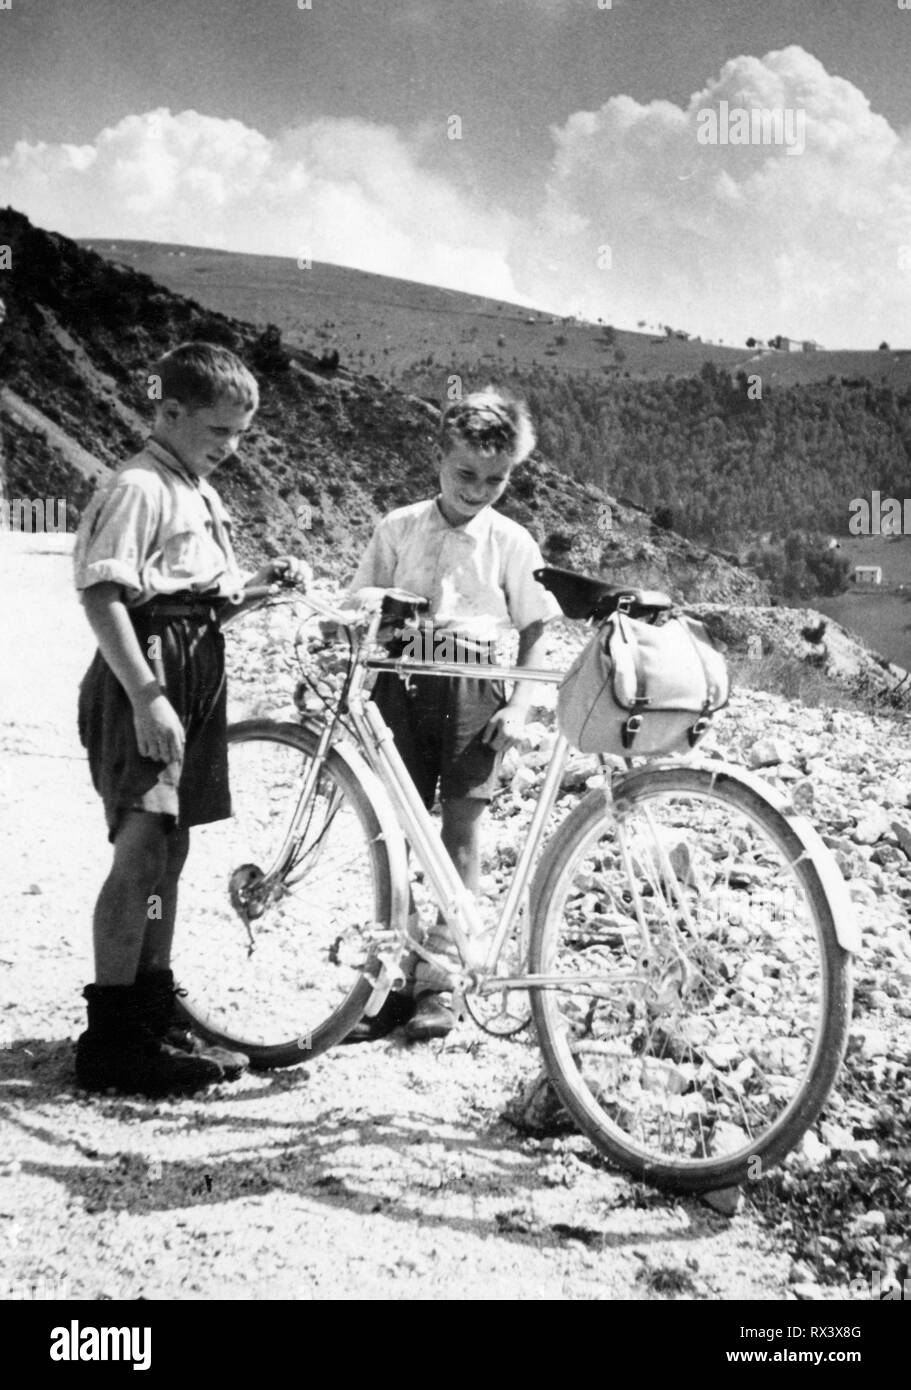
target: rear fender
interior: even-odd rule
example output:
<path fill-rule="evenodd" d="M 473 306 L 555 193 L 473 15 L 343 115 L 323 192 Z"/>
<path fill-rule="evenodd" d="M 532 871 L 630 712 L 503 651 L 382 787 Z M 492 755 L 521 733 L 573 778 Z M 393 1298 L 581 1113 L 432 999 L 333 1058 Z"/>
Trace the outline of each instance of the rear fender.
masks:
<path fill-rule="evenodd" d="M 861 936 L 848 886 L 839 869 L 836 860 L 810 821 L 796 810 L 788 799 L 770 784 L 744 768 L 711 759 L 687 761 L 683 766 L 698 768 L 710 772 L 714 783 L 736 782 L 768 803 L 783 816 L 806 857 L 811 858 L 817 870 L 831 908 L 838 943 L 847 951 L 857 955 L 861 946 Z M 680 760 L 656 760 L 648 764 L 648 771 L 669 769 L 680 770 Z M 636 768 L 614 780 L 614 795 L 621 795 L 625 781 L 640 774 L 646 769 Z"/>

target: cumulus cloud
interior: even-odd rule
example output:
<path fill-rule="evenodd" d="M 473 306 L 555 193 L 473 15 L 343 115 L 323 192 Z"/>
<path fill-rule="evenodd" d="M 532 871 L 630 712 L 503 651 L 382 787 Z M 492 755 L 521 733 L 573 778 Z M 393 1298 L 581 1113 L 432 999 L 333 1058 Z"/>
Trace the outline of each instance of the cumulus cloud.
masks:
<path fill-rule="evenodd" d="M 897 133 L 850 82 L 831 75 L 811 54 L 794 46 L 763 57 L 736 57 L 683 108 L 662 100 L 642 105 L 626 95 L 614 97 L 596 111 L 577 111 L 553 132 L 555 150 L 535 234 L 516 245 L 510 261 L 518 287 L 549 305 L 630 326 L 642 318 L 741 343 L 749 332 L 764 337 L 776 332 L 815 338 L 828 346 L 907 341 L 911 306 L 911 132 Z M 770 123 L 765 145 L 732 142 L 736 111 L 790 111 L 791 152 Z M 699 132 L 708 130 L 706 111 L 713 111 L 719 144 L 701 143 Z"/>
<path fill-rule="evenodd" d="M 361 120 L 323 119 L 271 139 L 237 121 L 163 109 L 126 117 L 85 146 L 20 142 L 0 162 L 0 200 L 24 211 L 36 223 L 74 237 L 98 235 L 168 241 L 288 256 L 310 253 L 312 258 L 505 298 L 517 297 L 504 259 L 512 227 L 507 216 L 479 205 L 454 182 L 422 161 L 421 141 Z"/>
<path fill-rule="evenodd" d="M 19 142 L 0 159 L 0 199 L 26 212 L 36 223 L 75 236 L 136 237 L 323 260 L 632 326 L 644 318 L 731 343 L 778 333 L 815 338 L 830 347 L 906 343 L 911 316 L 911 131 L 896 132 L 858 89 L 797 46 L 764 55 L 735 57 L 684 106 L 617 95 L 595 111 L 576 111 L 553 131 L 553 150 L 543 159 L 540 187 L 523 186 L 521 216 L 507 215 L 471 192 L 470 146 L 449 145 L 436 127 L 409 133 L 356 119 L 321 119 L 270 138 L 238 121 L 162 110 L 128 116 L 84 145 Z M 791 113 L 788 144 L 738 143 L 736 112 Z M 709 117 L 719 143 L 703 143 Z"/>

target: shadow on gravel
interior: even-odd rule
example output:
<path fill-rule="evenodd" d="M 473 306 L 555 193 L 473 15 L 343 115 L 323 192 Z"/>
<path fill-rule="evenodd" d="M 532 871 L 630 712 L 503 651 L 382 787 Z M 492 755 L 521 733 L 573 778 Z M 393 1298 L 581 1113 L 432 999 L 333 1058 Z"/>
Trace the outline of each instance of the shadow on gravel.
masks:
<path fill-rule="evenodd" d="M 0 1099 L 39 1097 L 45 1100 L 62 1092 L 73 1092 L 75 1087 L 73 1065 L 74 1043 L 68 1038 L 50 1041 L 46 1039 L 18 1039 L 5 1045 L 0 1044 Z"/>
<path fill-rule="evenodd" d="M 184 1211 L 287 1192 L 312 1202 L 410 1224 L 438 1225 L 454 1231 L 558 1248 L 570 1238 L 596 1248 L 640 1246 L 669 1238 L 698 1240 L 704 1233 L 704 1220 L 685 1233 L 672 1213 L 674 1197 L 633 1184 L 621 1175 L 602 1173 L 609 1186 L 597 1203 L 605 1210 L 625 1205 L 667 1210 L 669 1231 L 614 1233 L 587 1226 L 549 1225 L 532 1213 L 534 1193 L 554 1188 L 554 1153 L 536 1144 L 517 1144 L 514 1130 L 500 1118 L 454 1125 L 419 1110 L 356 1117 L 339 1108 L 319 1113 L 306 1123 L 224 1113 L 225 1104 L 271 1094 L 272 1086 L 247 1094 L 223 1088 L 200 1099 L 164 1104 L 121 1097 L 89 1097 L 73 1089 L 71 1041 L 23 1040 L 0 1054 L 0 1117 L 4 1124 L 62 1153 L 60 1163 L 24 1158 L 18 1166 L 20 1175 L 53 1180 L 87 1213 Z M 67 1120 L 87 1109 L 130 1128 L 136 1139 L 129 1149 L 103 1153 L 76 1137 Z M 192 1146 L 194 1134 L 218 1128 L 230 1152 L 172 1159 L 167 1151 Z M 459 1192 L 487 1205 L 490 1216 L 463 1216 L 446 1209 L 446 1199 Z M 60 1110 L 61 1124 L 48 1123 L 47 1106 Z M 28 1102 L 43 1113 L 30 1117 L 24 1113 Z M 219 1114 L 207 1109 L 209 1097 L 219 1105 Z M 274 1089 L 288 1090 L 287 1080 Z"/>

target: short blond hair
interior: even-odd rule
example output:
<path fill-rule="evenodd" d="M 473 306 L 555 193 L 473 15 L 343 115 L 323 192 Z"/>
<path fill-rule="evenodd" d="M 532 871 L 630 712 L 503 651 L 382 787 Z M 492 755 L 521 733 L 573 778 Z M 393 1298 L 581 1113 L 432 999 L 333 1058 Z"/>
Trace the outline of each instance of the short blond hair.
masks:
<path fill-rule="evenodd" d="M 256 379 L 242 361 L 226 347 L 202 341 L 185 342 L 168 352 L 154 365 L 153 372 L 160 380 L 161 400 L 173 399 L 192 409 L 210 407 L 226 397 L 248 410 L 255 410 L 259 403 L 259 391 Z"/>
<path fill-rule="evenodd" d="M 524 402 L 503 393 L 491 385 L 453 401 L 443 412 L 440 423 L 440 442 L 445 453 L 459 439 L 482 455 L 505 455 L 512 466 L 521 462 L 530 455 L 535 446 L 536 438 L 527 407 Z"/>

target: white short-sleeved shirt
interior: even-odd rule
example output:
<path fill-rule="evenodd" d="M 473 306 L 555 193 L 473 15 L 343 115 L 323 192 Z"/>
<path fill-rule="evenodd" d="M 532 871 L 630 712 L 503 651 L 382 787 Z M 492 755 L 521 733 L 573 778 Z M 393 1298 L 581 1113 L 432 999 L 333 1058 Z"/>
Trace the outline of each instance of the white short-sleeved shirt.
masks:
<path fill-rule="evenodd" d="M 206 480 L 192 475 L 168 449 L 151 438 L 140 453 L 125 461 L 93 499 L 81 521 L 74 550 L 75 584 L 80 592 L 98 583 L 113 582 L 124 587 L 126 607 L 137 607 L 156 596 L 188 590 L 223 596 L 238 592 L 244 581 L 231 545 L 229 518 L 217 493 Z"/>
<path fill-rule="evenodd" d="M 513 628 L 521 631 L 535 621 L 548 621 L 561 613 L 555 599 L 533 578 L 533 570 L 545 564 L 535 540 L 524 527 L 487 506 L 463 525 L 453 526 L 446 520 L 434 498 L 394 510 L 378 522 L 350 588 L 351 593 L 368 586 L 403 588 L 429 599 L 431 620 L 436 630 L 458 632 L 477 640 L 494 641 Z"/>

